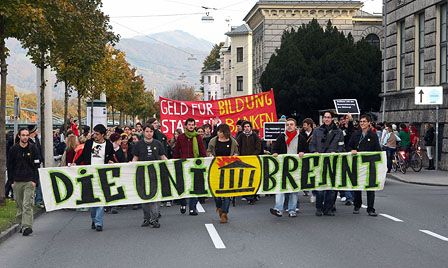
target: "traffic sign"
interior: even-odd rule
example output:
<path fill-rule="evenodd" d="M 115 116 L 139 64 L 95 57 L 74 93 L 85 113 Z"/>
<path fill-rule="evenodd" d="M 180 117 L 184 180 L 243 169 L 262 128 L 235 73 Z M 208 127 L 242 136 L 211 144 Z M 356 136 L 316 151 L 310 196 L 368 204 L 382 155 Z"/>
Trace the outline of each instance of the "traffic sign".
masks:
<path fill-rule="evenodd" d="M 415 104 L 418 105 L 442 105 L 443 103 L 443 87 L 416 87 L 415 90 Z"/>

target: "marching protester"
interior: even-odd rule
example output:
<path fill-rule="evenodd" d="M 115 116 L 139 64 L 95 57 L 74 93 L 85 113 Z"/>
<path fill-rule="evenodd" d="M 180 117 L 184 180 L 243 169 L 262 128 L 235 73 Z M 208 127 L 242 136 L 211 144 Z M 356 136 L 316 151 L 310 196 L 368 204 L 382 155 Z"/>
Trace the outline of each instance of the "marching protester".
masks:
<path fill-rule="evenodd" d="M 192 118 L 188 118 L 185 122 L 185 132 L 178 136 L 173 156 L 174 159 L 185 158 L 190 158 L 205 157 L 206 155 L 204 144 L 202 139 L 200 135 L 195 130 L 196 121 Z M 195 216 L 198 215 L 196 207 L 198 201 L 198 197 L 189 198 L 189 215 Z M 186 211 L 186 199 L 180 199 L 180 211 L 183 215 Z"/>
<path fill-rule="evenodd" d="M 273 156 L 276 157 L 281 154 L 298 154 L 300 158 L 303 157 L 304 153 L 308 153 L 306 152 L 307 147 L 305 138 L 298 132 L 297 128 L 297 124 L 296 120 L 292 118 L 288 118 L 286 122 L 286 132 L 279 135 L 275 143 L 273 150 Z M 283 207 L 285 200 L 285 193 L 275 194 L 275 207 L 270 209 L 270 213 L 278 217 L 281 217 L 283 213 Z M 298 199 L 298 192 L 289 193 L 288 209 L 288 213 L 289 217 L 296 217 L 297 215 L 296 211 Z"/>
<path fill-rule="evenodd" d="M 40 167 L 43 167 L 44 162 L 44 158 L 41 145 L 40 140 L 38 136 L 38 129 L 36 125 L 31 125 L 28 127 L 29 131 L 29 142 L 35 145 L 39 153 Z M 35 205 L 40 207 L 43 208 L 43 199 L 41 187 L 40 183 L 38 181 L 37 185 L 35 199 Z"/>
<path fill-rule="evenodd" d="M 121 136 L 121 144 L 120 146 L 124 154 L 126 162 L 128 162 L 132 161 L 133 157 L 132 153 L 133 147 L 132 140 L 130 140 L 133 138 L 126 133 L 123 133 L 119 136 Z"/>
<path fill-rule="evenodd" d="M 18 132 L 16 139 L 16 143 L 12 146 L 9 152 L 7 171 L 8 179 L 14 191 L 14 198 L 17 209 L 17 218 L 20 225 L 23 236 L 28 236 L 33 232 L 32 228 L 33 222 L 33 213 L 34 195 L 36 187 L 39 181 L 39 176 L 38 169 L 40 165 L 39 153 L 37 147 L 33 144 L 29 142 L 30 133 L 28 128 L 21 128 Z"/>
<path fill-rule="evenodd" d="M 209 157 L 230 156 L 234 156 L 238 155 L 238 144 L 236 140 L 231 136 L 230 127 L 226 124 L 221 124 L 216 128 L 217 136 L 211 139 L 207 150 L 207 154 Z M 230 204 L 230 197 L 215 197 L 215 202 L 217 210 L 219 214 L 220 219 L 220 223 L 228 223 L 228 215 Z"/>
<path fill-rule="evenodd" d="M 143 139 L 141 140 L 134 146 L 132 154 L 133 154 L 133 162 L 141 161 L 167 160 L 165 149 L 161 142 L 155 139 L 154 138 L 155 129 L 153 125 L 149 124 L 146 124 L 143 129 Z M 143 227 L 160 228 L 160 224 L 158 220 L 160 213 L 160 202 L 152 202 L 148 203 L 143 203 L 142 207 L 143 209 L 144 220 L 141 226 Z"/>
<path fill-rule="evenodd" d="M 166 135 L 162 133 L 159 129 L 159 123 L 157 119 L 155 118 L 151 118 L 147 120 L 146 124 L 150 124 L 153 125 L 155 131 L 154 132 L 154 139 L 155 139 L 161 142 L 165 150 L 165 152 L 168 150 L 167 137 Z"/>
<path fill-rule="evenodd" d="M 435 169 L 434 165 L 433 154 L 435 146 L 435 138 L 434 129 L 431 124 L 427 123 L 426 125 L 425 123 L 425 134 L 424 138 L 425 146 L 427 151 L 427 155 L 429 160 L 429 167 L 425 169 L 429 170 L 433 170 Z"/>
<path fill-rule="evenodd" d="M 302 122 L 302 130 L 300 133 L 300 135 L 302 135 L 306 142 L 305 145 L 305 152 L 309 152 L 309 144 L 313 135 L 313 129 L 314 121 L 310 118 L 305 118 Z M 310 202 L 313 203 L 316 201 L 316 191 L 312 191 L 312 195 L 310 197 Z M 304 195 L 307 196 L 308 196 L 308 191 L 304 191 Z"/>
<path fill-rule="evenodd" d="M 211 139 L 213 138 L 211 130 L 211 125 L 209 124 L 205 124 L 202 126 L 204 129 L 204 134 L 203 139 L 205 147 L 206 148 L 208 148 L 208 144 Z"/>
<path fill-rule="evenodd" d="M 101 124 L 97 124 L 93 129 L 94 133 L 93 138 L 87 141 L 84 146 L 82 153 L 75 161 L 74 165 L 80 165 L 82 162 L 85 165 L 99 165 L 111 163 L 115 163 L 115 152 L 112 144 L 109 140 L 105 139 L 105 137 L 107 130 L 105 126 Z M 96 229 L 96 231 L 103 231 L 103 227 L 104 207 L 90 207 L 91 215 L 91 221 L 92 219 L 91 229 Z"/>
<path fill-rule="evenodd" d="M 178 136 L 182 134 L 182 129 L 179 128 L 175 130 L 172 137 L 168 142 L 168 148 L 167 155 L 169 159 L 173 159 L 174 149 L 175 148 Z"/>
<path fill-rule="evenodd" d="M 348 148 L 352 154 L 356 155 L 358 151 L 361 152 L 377 151 L 381 151 L 381 149 L 377 135 L 370 128 L 371 118 L 367 115 L 362 115 L 360 119 L 360 130 L 354 133 L 349 141 Z M 378 216 L 374 209 L 375 191 L 367 191 L 367 212 L 369 216 Z M 354 214 L 359 214 L 360 208 L 362 204 L 362 191 L 355 191 L 354 196 Z"/>
<path fill-rule="evenodd" d="M 262 143 L 259 135 L 252 130 L 252 123 L 249 121 L 244 121 L 242 124 L 243 129 L 242 133 L 238 136 L 237 140 L 239 147 L 239 152 L 241 156 L 250 155 L 260 155 L 262 152 Z M 254 204 L 256 201 L 256 195 L 246 196 L 248 204 Z"/>
<path fill-rule="evenodd" d="M 336 126 L 333 120 L 334 116 L 332 112 L 328 111 L 324 113 L 323 120 L 323 125 L 314 129 L 312 138 L 309 145 L 310 152 L 315 153 L 333 153 L 344 152 L 344 137 L 342 131 L 338 128 Z M 325 215 L 330 216 L 334 216 L 335 204 L 335 190 L 326 190 L 324 191 L 317 191 L 316 196 L 316 216 L 320 216 Z"/>

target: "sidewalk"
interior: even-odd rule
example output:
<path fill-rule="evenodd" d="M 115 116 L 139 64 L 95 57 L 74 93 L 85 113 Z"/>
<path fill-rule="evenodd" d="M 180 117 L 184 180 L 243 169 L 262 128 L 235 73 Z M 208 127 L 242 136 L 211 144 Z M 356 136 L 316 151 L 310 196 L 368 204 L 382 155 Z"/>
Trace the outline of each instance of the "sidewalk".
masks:
<path fill-rule="evenodd" d="M 395 179 L 407 183 L 436 186 L 448 186 L 448 171 L 437 171 L 431 170 L 431 171 L 423 169 L 419 172 L 414 172 L 410 167 L 404 175 L 400 172 L 392 172 L 387 174 L 387 179 Z"/>

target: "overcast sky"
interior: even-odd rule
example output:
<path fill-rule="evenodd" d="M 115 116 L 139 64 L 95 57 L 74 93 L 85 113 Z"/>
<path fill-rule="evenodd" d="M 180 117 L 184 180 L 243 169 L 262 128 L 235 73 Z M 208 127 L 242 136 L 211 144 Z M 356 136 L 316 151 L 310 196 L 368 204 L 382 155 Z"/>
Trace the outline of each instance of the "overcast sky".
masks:
<path fill-rule="evenodd" d="M 119 0 L 103 0 L 103 11 L 111 17 L 111 24 L 115 33 L 120 34 L 122 38 L 127 38 L 143 34 L 148 34 L 167 31 L 180 30 L 187 32 L 195 36 L 209 41 L 215 43 L 226 40 L 224 33 L 228 31 L 228 22 L 225 20 L 230 20 L 230 25 L 236 26 L 241 25 L 245 16 L 255 4 L 258 0 L 230 0 L 226 1 L 218 0 L 129 0 L 125 1 Z M 382 13 L 382 0 L 361 0 L 364 4 L 362 10 L 372 13 Z M 214 23 L 204 23 L 200 20 L 205 14 L 205 9 L 201 8 L 203 6 L 211 8 L 216 8 L 218 10 L 208 10 L 214 19 Z"/>

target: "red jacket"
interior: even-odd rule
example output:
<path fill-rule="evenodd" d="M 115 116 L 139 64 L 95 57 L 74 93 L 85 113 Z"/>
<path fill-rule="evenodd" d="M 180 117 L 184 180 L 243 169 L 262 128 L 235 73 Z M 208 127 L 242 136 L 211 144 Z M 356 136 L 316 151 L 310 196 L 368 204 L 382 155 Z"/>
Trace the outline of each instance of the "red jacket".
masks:
<path fill-rule="evenodd" d="M 185 134 L 183 133 L 177 137 L 175 148 L 174 150 L 173 157 L 174 159 L 185 158 L 194 158 L 193 151 L 193 143 L 192 139 L 187 138 Z M 199 134 L 198 136 L 196 136 L 199 149 L 199 156 L 197 157 L 205 157 L 206 153 L 204 143 L 202 138 Z"/>

